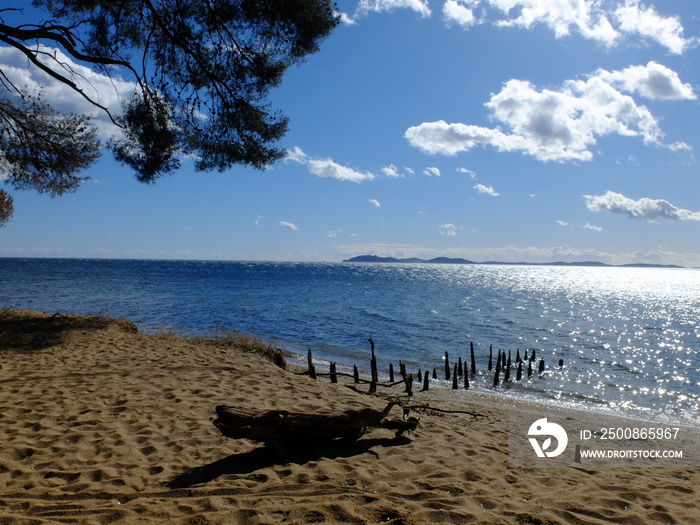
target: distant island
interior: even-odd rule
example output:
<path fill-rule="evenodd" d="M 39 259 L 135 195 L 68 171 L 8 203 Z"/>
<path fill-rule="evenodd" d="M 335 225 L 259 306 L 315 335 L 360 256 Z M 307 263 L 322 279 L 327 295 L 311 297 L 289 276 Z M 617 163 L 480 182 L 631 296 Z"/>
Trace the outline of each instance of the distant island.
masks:
<path fill-rule="evenodd" d="M 600 262 L 591 261 L 581 262 L 558 262 L 538 263 L 516 262 L 501 262 L 497 261 L 477 262 L 459 258 L 438 257 L 428 260 L 417 258 L 405 258 L 383 257 L 372 255 L 361 255 L 342 261 L 348 263 L 407 263 L 430 264 L 448 264 L 513 265 L 542 266 L 575 266 L 598 267 L 628 267 L 651 268 L 683 268 L 682 266 L 674 265 L 651 264 L 645 263 L 635 263 L 620 265 L 613 265 Z"/>

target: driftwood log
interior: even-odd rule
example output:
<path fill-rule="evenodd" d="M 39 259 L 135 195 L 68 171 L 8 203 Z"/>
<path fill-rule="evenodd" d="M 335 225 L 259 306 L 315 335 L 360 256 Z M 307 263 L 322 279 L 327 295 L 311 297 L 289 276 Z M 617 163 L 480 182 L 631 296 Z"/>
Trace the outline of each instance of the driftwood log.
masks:
<path fill-rule="evenodd" d="M 285 458 L 284 448 L 319 442 L 341 439 L 356 441 L 370 428 L 384 428 L 396 431 L 396 438 L 405 432 L 416 429 L 418 425 L 418 419 L 411 417 L 407 419 L 386 419 L 392 407 L 398 403 L 392 402 L 382 411 L 369 408 L 357 410 L 348 410 L 342 413 L 328 414 L 299 413 L 280 410 L 261 412 L 243 408 L 220 405 L 216 407 L 216 418 L 212 421 L 224 436 L 235 439 L 245 438 L 262 442 L 273 447 Z"/>

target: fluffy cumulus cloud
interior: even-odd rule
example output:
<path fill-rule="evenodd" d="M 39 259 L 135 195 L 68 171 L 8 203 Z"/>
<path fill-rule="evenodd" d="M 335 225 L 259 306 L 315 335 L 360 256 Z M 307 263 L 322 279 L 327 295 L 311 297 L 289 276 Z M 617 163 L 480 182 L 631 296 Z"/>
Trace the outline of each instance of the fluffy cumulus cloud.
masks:
<path fill-rule="evenodd" d="M 654 222 L 685 221 L 700 221 L 700 213 L 680 208 L 663 199 L 642 198 L 638 200 L 631 199 L 622 194 L 611 191 L 607 191 L 604 195 L 594 196 L 585 194 L 586 205 L 589 210 L 597 212 L 604 211 L 625 215 L 634 219 L 648 220 Z"/>
<path fill-rule="evenodd" d="M 432 177 L 434 176 L 437 177 L 441 176 L 441 173 L 438 167 L 427 167 L 423 172 L 424 175 Z"/>
<path fill-rule="evenodd" d="M 329 158 L 321 159 L 309 157 L 298 146 L 292 150 L 288 150 L 285 160 L 295 162 L 307 166 L 310 172 L 315 175 L 324 178 L 332 178 L 344 181 L 349 181 L 358 183 L 376 178 L 374 174 L 367 172 L 361 172 L 345 166 L 340 165 Z"/>
<path fill-rule="evenodd" d="M 38 49 L 43 53 L 39 57 L 42 63 L 64 76 L 68 76 L 84 93 L 85 98 L 68 86 L 36 67 L 29 67 L 26 56 L 17 49 L 9 47 L 0 47 L 0 67 L 5 78 L 21 89 L 37 95 L 41 94 L 43 100 L 50 102 L 55 109 L 62 112 L 90 115 L 99 129 L 99 135 L 103 140 L 120 133 L 120 129 L 112 123 L 105 111 L 92 104 L 86 97 L 98 104 L 109 109 L 115 115 L 121 114 L 122 101 L 129 99 L 136 90 L 136 84 L 117 77 L 111 78 L 74 62 L 60 50 L 39 45 Z"/>
<path fill-rule="evenodd" d="M 391 164 L 388 166 L 384 167 L 380 170 L 385 177 L 394 178 L 399 178 L 404 177 L 404 174 L 400 172 L 398 168 L 395 165 Z"/>
<path fill-rule="evenodd" d="M 355 16 L 363 16 L 373 12 L 392 11 L 399 9 L 409 9 L 419 13 L 422 17 L 427 17 L 431 15 L 431 11 L 427 0 L 360 0 L 356 12 Z"/>
<path fill-rule="evenodd" d="M 503 27 L 517 27 L 529 29 L 538 24 L 548 26 L 559 39 L 575 33 L 610 47 L 626 37 L 638 37 L 655 42 L 680 55 L 697 41 L 683 37 L 684 29 L 678 16 L 665 16 L 657 12 L 655 6 L 642 4 L 639 0 L 613 1 L 591 0 L 445 0 L 442 12 L 448 25 L 456 25 L 466 29 L 481 23 L 491 23 Z M 476 12 L 482 12 L 484 16 L 476 16 Z"/>
<path fill-rule="evenodd" d="M 479 22 L 478 21 L 472 8 L 457 0 L 447 0 L 443 6 L 443 14 L 448 24 L 452 23 L 456 24 L 465 29 L 475 25 Z"/>
<path fill-rule="evenodd" d="M 676 72 L 651 60 L 646 66 L 631 66 L 623 70 L 610 72 L 601 69 L 596 72 L 596 76 L 606 82 L 628 93 L 638 93 L 645 97 L 653 99 L 692 100 L 697 98 L 691 85 L 682 82 Z"/>
<path fill-rule="evenodd" d="M 501 195 L 495 191 L 493 187 L 484 185 L 479 183 L 479 184 L 474 185 L 473 188 L 474 189 L 479 193 L 495 197 L 497 197 Z"/>
<path fill-rule="evenodd" d="M 696 39 L 686 39 L 683 35 L 683 28 L 680 18 L 676 16 L 667 17 L 658 13 L 653 5 L 646 6 L 637 0 L 627 0 L 624 6 L 619 7 L 614 11 L 614 16 L 619 25 L 620 30 L 626 33 L 635 34 L 655 41 L 663 45 L 676 54 L 681 54 L 689 47 L 696 43 Z"/>
<path fill-rule="evenodd" d="M 693 99 L 695 95 L 690 85 L 682 83 L 675 72 L 655 62 L 651 62 L 645 66 L 631 67 L 621 71 L 599 70 L 584 80 L 566 80 L 559 90 L 539 89 L 528 81 L 511 79 L 485 105 L 493 119 L 503 125 L 495 128 L 440 121 L 428 122 L 409 128 L 404 135 L 411 145 L 431 154 L 455 155 L 481 145 L 489 145 L 503 152 L 521 152 L 542 161 L 587 161 L 592 159 L 591 147 L 596 144 L 598 138 L 613 134 L 641 138 L 647 144 L 662 145 L 663 134 L 657 120 L 645 106 L 638 104 L 628 92 L 638 92 L 648 97 Z M 680 143 L 667 146 L 673 149 L 688 149 L 687 145 Z"/>
<path fill-rule="evenodd" d="M 444 235 L 452 237 L 457 235 L 457 231 L 458 227 L 456 225 L 449 223 L 441 225 L 437 228 L 439 228 L 441 235 Z"/>

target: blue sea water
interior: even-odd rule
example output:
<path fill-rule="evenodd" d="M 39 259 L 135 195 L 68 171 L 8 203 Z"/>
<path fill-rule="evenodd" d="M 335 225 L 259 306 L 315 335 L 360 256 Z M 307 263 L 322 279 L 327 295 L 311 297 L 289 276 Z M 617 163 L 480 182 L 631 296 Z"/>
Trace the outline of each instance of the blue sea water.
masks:
<path fill-rule="evenodd" d="M 121 317 L 134 321 L 145 333 L 170 328 L 192 336 L 212 335 L 218 327 L 258 334 L 290 351 L 304 353 L 309 346 L 317 358 L 347 366 L 369 367 L 369 336 L 374 339 L 380 369 L 387 370 L 389 362 L 406 362 L 409 372 L 444 367 L 443 354 L 469 361 L 469 343 L 474 343 L 478 376 L 472 383 L 473 390 L 493 391 L 493 376 L 486 371 L 490 344 L 494 351 L 536 351 L 546 362 L 546 374 L 499 387 L 501 394 L 594 410 L 614 411 L 658 421 L 671 421 L 700 426 L 700 269 L 476 265 L 394 264 L 45 259 L 0 258 L 0 307 Z"/>

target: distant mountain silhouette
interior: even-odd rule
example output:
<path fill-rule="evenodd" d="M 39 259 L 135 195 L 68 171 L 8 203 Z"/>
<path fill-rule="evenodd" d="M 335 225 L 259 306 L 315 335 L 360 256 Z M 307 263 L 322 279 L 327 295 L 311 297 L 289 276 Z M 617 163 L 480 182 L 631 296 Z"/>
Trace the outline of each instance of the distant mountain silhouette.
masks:
<path fill-rule="evenodd" d="M 342 261 L 349 263 L 407 263 L 430 264 L 480 264 L 503 265 L 553 266 L 576 266 L 599 267 L 630 267 L 653 268 L 683 268 L 682 266 L 641 263 L 634 263 L 622 265 L 612 265 L 596 261 L 574 262 L 529 263 L 523 262 L 501 262 L 497 261 L 477 262 L 459 258 L 438 257 L 428 260 L 417 258 L 405 258 L 383 257 L 375 255 L 361 255 Z"/>

